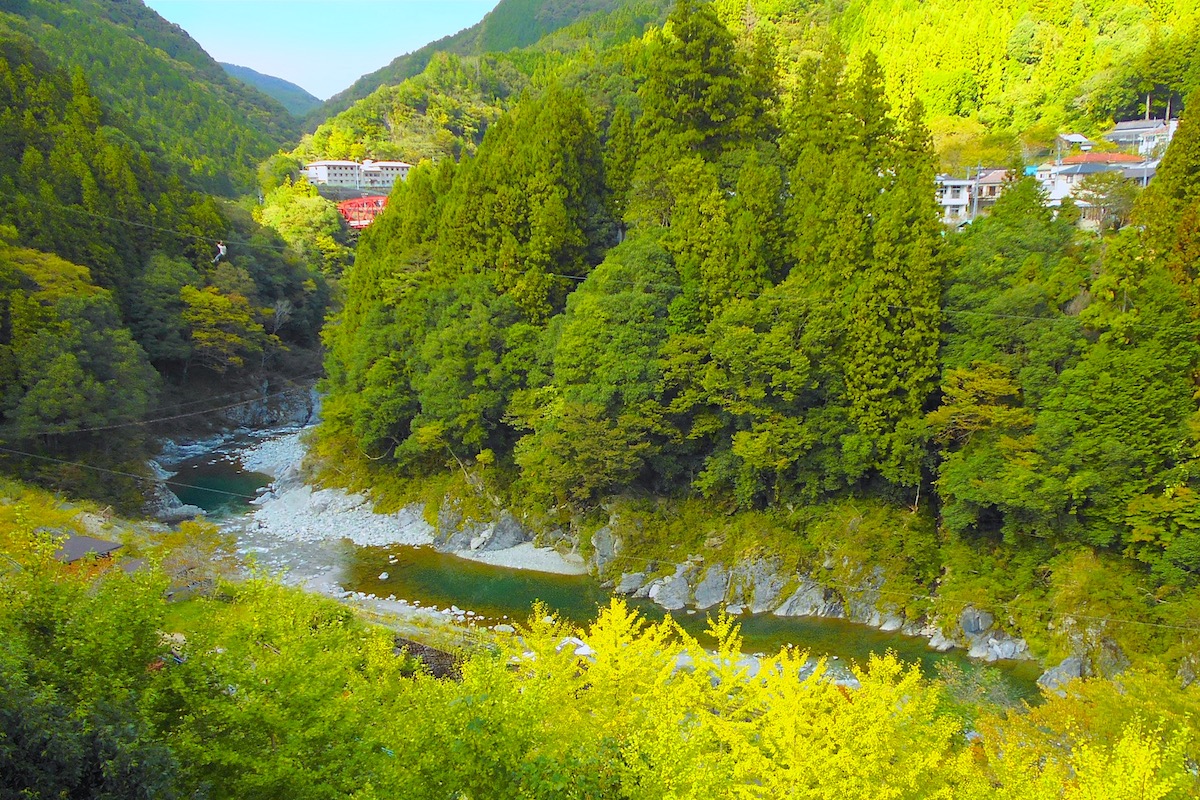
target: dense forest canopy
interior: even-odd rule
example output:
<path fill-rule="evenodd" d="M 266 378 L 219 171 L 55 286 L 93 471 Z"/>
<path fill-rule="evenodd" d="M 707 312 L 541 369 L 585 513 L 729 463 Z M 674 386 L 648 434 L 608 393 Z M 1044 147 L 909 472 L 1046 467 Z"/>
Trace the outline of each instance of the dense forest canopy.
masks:
<path fill-rule="evenodd" d="M 422 164 L 394 193 L 388 210 L 364 236 L 346 280 L 346 307 L 327 329 L 329 396 L 324 427 L 326 452 L 410 478 L 473 469 L 465 494 L 501 497 L 546 526 L 580 523 L 637 498 L 700 498 L 726 512 L 768 511 L 798 532 L 797 546 L 813 560 L 830 547 L 829 524 L 842 532 L 835 548 L 885 562 L 895 586 L 983 602 L 1027 601 L 1012 624 L 1040 628 L 1039 614 L 1074 591 L 1082 574 L 1106 575 L 1115 592 L 1078 601 L 1151 621 L 1191 618 L 1199 600 L 1200 542 L 1191 523 L 1197 496 L 1194 376 L 1200 366 L 1189 252 L 1196 119 L 1189 117 L 1136 213 L 1149 223 L 1103 240 L 1076 234 L 1069 209 L 1055 217 L 1031 178 L 1013 177 L 990 215 L 963 233 L 949 234 L 939 224 L 933 188 L 936 161 L 921 101 L 892 105 L 887 72 L 870 51 L 852 63 L 833 42 L 805 59 L 790 88 L 766 26 L 736 34 L 723 23 L 720 5 L 680 1 L 664 26 L 609 55 L 611 69 L 564 70 L 529 85 L 488 129 L 473 157 Z M 939 529 L 876 517 L 921 545 L 872 551 L 879 530 L 836 522 L 847 500 L 937 516 Z M 1124 643 L 1183 657 L 1190 644 L 1150 631 Z M 1061 630 L 1038 646 L 1067 648 L 1074 633 Z"/>
<path fill-rule="evenodd" d="M 33 41 L 18 33 L 0 33 L 0 308 L 1 442 L 39 458 L 88 453 L 121 471 L 141 473 L 144 436 L 137 423 L 153 410 L 160 390 L 184 381 L 193 365 L 218 376 L 243 366 L 272 366 L 288 346 L 314 346 L 329 294 L 322 274 L 325 253 L 335 256 L 338 245 L 329 231 L 290 242 L 254 222 L 249 213 L 199 192 L 186 165 L 146 148 L 93 91 L 82 68 L 65 69 Z M 26 476 L 96 494 L 110 493 L 132 507 L 140 502 L 136 487 L 89 472 L 90 478 L 65 473 L 54 461 L 9 463 Z M 215 242 L 228 240 L 229 257 L 214 261 Z"/>
<path fill-rule="evenodd" d="M 773 558 L 856 601 L 866 579 L 889 613 L 943 627 L 966 607 L 995 610 L 997 630 L 1021 636 L 1045 662 L 1076 655 L 1086 676 L 1028 708 L 1003 695 L 984 672 L 925 677 L 888 655 L 854 667 L 854 689 L 788 648 L 747 671 L 733 619 L 713 618 L 709 651 L 668 621 L 650 625 L 616 601 L 580 631 L 535 608 L 530 622 L 463 654 L 452 679 L 433 679 L 385 628 L 366 624 L 348 607 L 241 571 L 232 543 L 206 523 L 145 526 L 11 482 L 0 483 L 0 792 L 33 797 L 609 797 L 1184 798 L 1197 796 L 1200 642 L 1200 269 L 1200 103 L 1194 54 L 1195 9 L 1186 3 L 808 3 L 791 0 L 632 2 L 505 0 L 480 28 L 393 66 L 406 77 L 322 125 L 291 154 L 275 152 L 291 130 L 280 110 L 226 78 L 192 42 L 136 2 L 10 0 L 0 15 L 0 465 L 56 489 L 138 507 L 143 496 L 121 475 L 145 470 L 144 426 L 164 393 L 261 381 L 295 349 L 327 346 L 324 421 L 312 448 L 329 480 L 369 489 L 382 505 L 419 499 L 468 519 L 512 511 L 537 532 L 559 532 L 586 554 L 602 525 L 624 544 L 607 571 L 672 569 L 679 560 Z M 1052 212 L 1033 180 L 1014 168 L 991 212 L 961 232 L 940 225 L 933 184 L 939 161 L 1034 150 L 1066 124 L 1093 131 L 1149 102 L 1151 112 L 1186 109 L 1178 134 L 1123 230 L 1078 231 L 1070 202 Z M 354 248 L 332 204 L 296 174 L 302 157 L 398 157 L 420 162 Z M 107 523 L 144 567 L 90 558 L 66 566 L 54 556 L 63 536 L 90 532 Z M 176 575 L 215 587 L 210 596 L 166 602 Z M 262 196 L 232 204 L 202 192 L 253 189 Z M 319 332 L 333 290 L 340 308 Z"/>

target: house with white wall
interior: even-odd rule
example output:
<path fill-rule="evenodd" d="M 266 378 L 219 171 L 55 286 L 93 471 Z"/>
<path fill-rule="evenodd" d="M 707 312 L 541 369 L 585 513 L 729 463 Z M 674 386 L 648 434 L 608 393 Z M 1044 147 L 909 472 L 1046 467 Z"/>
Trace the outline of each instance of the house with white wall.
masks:
<path fill-rule="evenodd" d="M 972 204 L 974 181 L 969 178 L 955 178 L 947 174 L 939 174 L 936 179 L 936 185 L 937 201 L 941 210 L 941 219 L 944 224 L 951 225 L 957 225 L 970 219 L 972 215 Z"/>

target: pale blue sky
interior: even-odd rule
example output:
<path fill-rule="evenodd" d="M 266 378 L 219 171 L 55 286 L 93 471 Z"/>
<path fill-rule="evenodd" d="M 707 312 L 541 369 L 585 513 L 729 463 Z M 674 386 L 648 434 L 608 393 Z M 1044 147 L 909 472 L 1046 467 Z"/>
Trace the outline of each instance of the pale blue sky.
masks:
<path fill-rule="evenodd" d="M 323 100 L 351 85 L 357 78 L 383 67 L 394 58 L 479 22 L 498 0 L 145 0 L 146 4 L 168 20 L 181 25 L 215 60 L 244 66 L 291 81 Z"/>

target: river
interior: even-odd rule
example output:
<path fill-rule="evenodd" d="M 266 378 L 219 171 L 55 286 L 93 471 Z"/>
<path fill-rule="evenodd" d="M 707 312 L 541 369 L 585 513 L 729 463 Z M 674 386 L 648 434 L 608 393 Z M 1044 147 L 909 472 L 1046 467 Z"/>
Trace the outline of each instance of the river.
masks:
<path fill-rule="evenodd" d="M 205 508 L 210 518 L 238 536 L 239 550 L 269 571 L 286 574 L 292 582 L 336 596 L 347 592 L 370 596 L 387 605 L 438 610 L 472 625 L 492 625 L 524 620 L 537 600 L 565 619 L 584 627 L 594 619 L 598 606 L 607 604 L 612 595 L 592 577 L 513 569 L 472 561 L 437 551 L 431 547 L 398 545 L 362 546 L 340 537 L 280 537 L 252 517 L 251 499 L 268 487 L 272 476 L 242 468 L 243 453 L 263 441 L 262 437 L 236 440 L 175 465 L 174 489 L 182 502 Z M 892 650 L 907 662 L 920 664 L 927 675 L 935 674 L 939 662 L 951 662 L 969 674 L 983 667 L 968 660 L 960 649 L 941 654 L 929 648 L 925 640 L 836 619 L 788 617 L 760 614 L 739 617 L 745 653 L 770 653 L 789 645 L 845 663 L 862 663 L 872 654 Z M 1037 698 L 1036 678 L 1041 671 L 1034 662 L 1000 662 L 988 668 L 998 670 L 1012 694 L 1029 699 Z M 672 615 L 685 630 L 706 642 L 707 613 L 679 612 Z M 645 617 L 659 621 L 667 612 L 649 601 L 629 600 Z M 346 524 L 357 524 L 347 515 Z"/>

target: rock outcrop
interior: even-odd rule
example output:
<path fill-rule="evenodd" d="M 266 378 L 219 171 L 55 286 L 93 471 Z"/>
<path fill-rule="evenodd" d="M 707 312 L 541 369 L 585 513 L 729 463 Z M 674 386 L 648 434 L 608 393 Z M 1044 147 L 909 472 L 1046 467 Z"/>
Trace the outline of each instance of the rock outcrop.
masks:
<path fill-rule="evenodd" d="M 462 514 L 450 504 L 444 503 L 439 511 L 433 546 L 444 552 L 489 552 L 508 549 L 533 540 L 533 533 L 522 525 L 510 511 L 502 510 L 488 521 L 465 520 Z"/>
<path fill-rule="evenodd" d="M 969 656 L 986 662 L 1031 658 L 1027 642 L 998 628 L 994 614 L 982 609 L 965 608 L 948 632 L 933 621 L 907 618 L 902 609 L 884 600 L 885 572 L 878 566 L 858 577 L 854 593 L 847 593 L 822 583 L 818 574 L 795 574 L 781 570 L 778 561 L 759 558 L 732 565 L 702 563 L 697 555 L 666 573 L 651 566 L 645 571 L 624 573 L 612 583 L 616 594 L 650 599 L 670 611 L 691 608 L 704 611 L 722 605 L 730 613 L 769 613 L 783 617 L 811 617 L 840 618 L 892 632 L 927 638 L 932 649 L 942 652 L 957 647 L 967 650 Z M 607 526 L 593 535 L 593 566 L 607 567 L 621 551 L 621 542 Z"/>
<path fill-rule="evenodd" d="M 158 480 L 155 484 L 150 497 L 146 504 L 144 511 L 147 516 L 168 524 L 172 524 L 196 518 L 205 514 L 204 509 L 190 504 L 184 504 L 165 482 L 176 474 L 167 470 L 158 461 L 150 460 L 148 465 Z"/>

